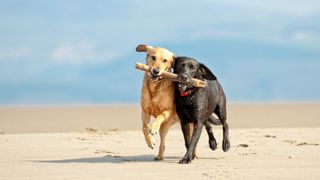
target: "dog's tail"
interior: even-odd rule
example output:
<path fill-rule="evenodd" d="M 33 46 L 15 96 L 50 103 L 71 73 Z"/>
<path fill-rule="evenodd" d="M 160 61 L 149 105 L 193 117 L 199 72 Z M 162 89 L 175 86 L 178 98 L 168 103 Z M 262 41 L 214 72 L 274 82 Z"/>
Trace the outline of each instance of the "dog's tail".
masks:
<path fill-rule="evenodd" d="M 211 115 L 209 119 L 208 120 L 211 124 L 216 125 L 222 125 L 221 121 L 217 118 L 212 115 Z"/>

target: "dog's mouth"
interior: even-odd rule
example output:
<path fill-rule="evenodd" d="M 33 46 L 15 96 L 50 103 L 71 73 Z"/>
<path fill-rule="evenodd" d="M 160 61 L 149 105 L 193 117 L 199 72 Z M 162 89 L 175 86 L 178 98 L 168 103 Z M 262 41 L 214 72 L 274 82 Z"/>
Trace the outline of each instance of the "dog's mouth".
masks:
<path fill-rule="evenodd" d="M 151 80 L 156 81 L 160 80 L 159 79 L 159 77 L 152 74 L 151 73 L 151 78 L 150 76 Z"/>
<path fill-rule="evenodd" d="M 186 91 L 189 87 L 189 85 L 182 83 L 178 83 L 178 89 L 181 93 L 182 92 Z"/>
<path fill-rule="evenodd" d="M 151 80 L 155 81 L 159 81 L 161 78 L 159 76 L 155 75 L 152 73 L 148 73 Z"/>

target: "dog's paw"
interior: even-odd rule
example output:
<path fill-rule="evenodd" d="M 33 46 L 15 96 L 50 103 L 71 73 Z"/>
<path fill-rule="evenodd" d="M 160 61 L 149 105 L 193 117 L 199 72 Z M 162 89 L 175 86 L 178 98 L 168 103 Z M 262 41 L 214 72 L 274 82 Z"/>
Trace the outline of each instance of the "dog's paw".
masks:
<path fill-rule="evenodd" d="M 145 137 L 145 140 L 147 144 L 149 147 L 149 148 L 153 149 L 155 147 L 156 143 L 156 142 L 153 137 L 154 136 L 149 135 L 146 139 Z"/>
<path fill-rule="evenodd" d="M 187 156 L 183 157 L 179 162 L 179 164 L 187 164 L 191 163 L 191 158 Z"/>
<path fill-rule="evenodd" d="M 150 133 L 150 134 L 154 135 L 158 134 L 158 130 L 152 130 L 151 128 Z"/>
<path fill-rule="evenodd" d="M 227 152 L 230 148 L 230 143 L 228 139 L 223 139 L 222 148 L 224 152 Z"/>
<path fill-rule="evenodd" d="M 150 129 L 150 134 L 154 135 L 158 134 L 160 127 L 157 123 L 153 123 Z"/>
<path fill-rule="evenodd" d="M 163 157 L 157 156 L 153 158 L 155 159 L 153 160 L 158 161 L 162 161 L 163 159 Z"/>
<path fill-rule="evenodd" d="M 209 143 L 210 149 L 214 151 L 214 149 L 215 151 L 217 147 L 217 143 L 215 139 L 213 140 L 209 140 Z"/>

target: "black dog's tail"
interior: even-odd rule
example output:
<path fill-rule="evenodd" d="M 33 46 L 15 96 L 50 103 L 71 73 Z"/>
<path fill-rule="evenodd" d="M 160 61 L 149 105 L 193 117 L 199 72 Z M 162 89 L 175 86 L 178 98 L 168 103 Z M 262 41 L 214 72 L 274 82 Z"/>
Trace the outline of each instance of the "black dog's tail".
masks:
<path fill-rule="evenodd" d="M 211 115 L 209 119 L 208 120 L 211 124 L 216 125 L 222 125 L 221 121 L 217 118 L 212 115 Z"/>

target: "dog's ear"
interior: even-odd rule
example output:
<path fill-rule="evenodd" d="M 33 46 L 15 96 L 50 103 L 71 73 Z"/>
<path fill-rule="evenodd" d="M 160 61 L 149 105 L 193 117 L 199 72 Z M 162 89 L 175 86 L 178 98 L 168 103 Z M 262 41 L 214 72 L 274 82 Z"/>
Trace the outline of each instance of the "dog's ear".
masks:
<path fill-rule="evenodd" d="M 211 80 L 215 80 L 217 79 L 215 75 L 211 72 L 209 68 L 207 68 L 204 64 L 200 63 L 199 64 L 199 69 L 201 74 L 204 79 Z"/>
<path fill-rule="evenodd" d="M 173 68 L 174 71 L 172 72 L 176 73 L 177 68 L 177 64 L 182 61 L 182 60 L 181 56 L 176 57 L 178 56 L 176 56 L 174 61 Z"/>
<path fill-rule="evenodd" d="M 146 45 L 142 44 L 141 44 L 137 46 L 136 49 L 137 52 L 147 52 L 151 49 L 153 49 L 153 47 L 151 46 Z"/>
<path fill-rule="evenodd" d="M 177 58 L 175 54 L 173 54 L 172 58 L 172 62 L 171 67 L 174 68 L 176 59 Z"/>

